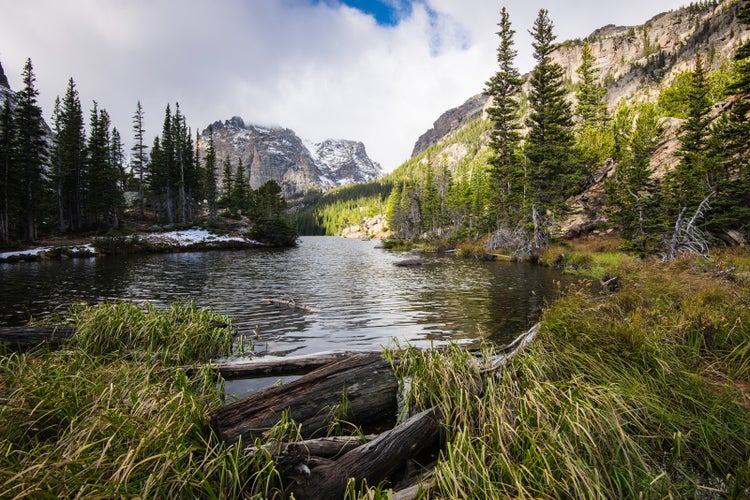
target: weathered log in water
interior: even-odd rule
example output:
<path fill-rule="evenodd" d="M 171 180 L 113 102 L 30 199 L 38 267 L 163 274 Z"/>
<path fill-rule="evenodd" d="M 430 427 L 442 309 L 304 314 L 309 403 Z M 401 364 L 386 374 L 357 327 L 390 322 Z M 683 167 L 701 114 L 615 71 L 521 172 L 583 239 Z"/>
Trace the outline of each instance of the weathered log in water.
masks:
<path fill-rule="evenodd" d="M 397 394 L 398 383 L 388 361 L 384 360 L 379 353 L 356 354 L 346 359 L 327 365 L 283 386 L 270 388 L 215 410 L 211 416 L 211 426 L 222 440 L 231 443 L 242 439 L 247 442 L 278 422 L 285 410 L 289 410 L 291 418 L 298 424 L 303 438 L 309 438 L 324 433 L 332 418 L 333 411 L 337 408 L 342 409 L 342 399 L 346 398 L 346 412 L 339 417 L 356 425 L 366 427 L 394 419 L 397 409 Z"/>
<path fill-rule="evenodd" d="M 309 312 L 319 312 L 319 309 L 312 306 L 299 303 L 291 300 L 272 298 L 266 298 L 265 301 L 271 303 L 281 306 L 297 309 L 303 310 Z"/>
<path fill-rule="evenodd" d="M 414 258 L 412 259 L 408 259 L 396 262 L 392 265 L 400 267 L 409 267 L 426 265 L 430 263 L 430 261 L 426 259 L 418 258 Z"/>
<path fill-rule="evenodd" d="M 356 354 L 366 354 L 354 352 L 337 352 L 320 354 L 308 356 L 270 358 L 265 357 L 245 362 L 214 363 L 210 367 L 217 372 L 226 380 L 272 376 L 293 375 L 303 375 L 334 362 L 346 359 Z"/>
<path fill-rule="evenodd" d="M 55 346 L 72 337 L 75 332 L 75 327 L 71 326 L 27 326 L 18 327 L 0 327 L 0 341 L 12 347 L 19 348 L 32 347 L 44 343 Z"/>
<path fill-rule="evenodd" d="M 434 407 L 420 413 L 392 430 L 385 432 L 369 443 L 359 446 L 335 461 L 309 469 L 309 473 L 298 474 L 287 489 L 298 499 L 343 498 L 349 478 L 354 478 L 358 489 L 364 480 L 372 486 L 388 480 L 397 471 L 403 469 L 407 461 L 424 449 L 435 445 L 439 438 L 440 416 Z"/>

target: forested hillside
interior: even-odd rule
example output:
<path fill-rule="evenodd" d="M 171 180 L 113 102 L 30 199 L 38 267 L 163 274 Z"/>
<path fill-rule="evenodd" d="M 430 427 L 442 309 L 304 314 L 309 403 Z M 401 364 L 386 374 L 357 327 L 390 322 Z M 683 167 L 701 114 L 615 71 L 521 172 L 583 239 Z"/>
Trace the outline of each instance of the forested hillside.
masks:
<path fill-rule="evenodd" d="M 553 235 L 617 230 L 632 249 L 642 252 L 676 251 L 680 245 L 698 247 L 721 241 L 737 245 L 746 241 L 750 210 L 747 161 L 748 93 L 748 6 L 734 0 L 719 2 L 702 2 L 657 16 L 640 27 L 604 27 L 584 39 L 556 44 L 553 20 L 542 10 L 532 29 L 537 64 L 529 76 L 521 77 L 515 67 L 514 26 L 504 11 L 499 22 L 498 72 L 486 83 L 485 92 L 492 97 L 483 113 L 441 138 L 385 178 L 393 186 L 384 210 L 394 235 L 411 239 L 485 239 L 488 248 L 526 249 Z M 319 201 L 318 214 L 327 213 L 325 230 L 331 235 L 382 206 L 373 198 L 361 200 L 363 211 L 350 204 L 343 218 L 324 195 Z"/>

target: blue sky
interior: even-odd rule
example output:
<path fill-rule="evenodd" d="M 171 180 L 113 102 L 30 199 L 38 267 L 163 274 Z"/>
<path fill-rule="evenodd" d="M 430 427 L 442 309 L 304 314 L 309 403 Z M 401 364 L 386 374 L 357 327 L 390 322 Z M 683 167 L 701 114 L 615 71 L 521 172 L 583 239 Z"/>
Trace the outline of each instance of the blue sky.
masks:
<path fill-rule="evenodd" d="M 245 0 L 27 0 L 4 2 L 0 19 L 0 60 L 14 90 L 20 89 L 22 65 L 28 56 L 33 60 L 45 118 L 49 120 L 56 95 L 63 95 L 69 78 L 74 77 L 87 117 L 93 101 L 106 108 L 127 144 L 131 139 L 131 118 L 139 99 L 144 107 L 147 138 L 160 133 L 165 104 L 178 102 L 194 130 L 238 114 L 248 123 L 292 128 L 304 139 L 346 138 L 363 141 L 370 156 L 390 172 L 408 158 L 416 139 L 444 112 L 480 92 L 488 78 L 496 71 L 497 24 L 501 6 L 507 6 L 516 35 L 517 65 L 522 73 L 532 69 L 529 30 L 540 7 L 548 9 L 559 40 L 584 37 L 604 24 L 633 25 L 689 2 L 685 0 L 632 0 L 616 2 L 597 0 Z"/>
<path fill-rule="evenodd" d="M 411 6 L 412 2 L 407 0 L 394 0 L 388 1 L 366 0 L 342 0 L 342 3 L 357 9 L 374 17 L 379 24 L 383 26 L 394 26 L 398 24 L 401 19 L 409 16 L 412 10 Z"/>

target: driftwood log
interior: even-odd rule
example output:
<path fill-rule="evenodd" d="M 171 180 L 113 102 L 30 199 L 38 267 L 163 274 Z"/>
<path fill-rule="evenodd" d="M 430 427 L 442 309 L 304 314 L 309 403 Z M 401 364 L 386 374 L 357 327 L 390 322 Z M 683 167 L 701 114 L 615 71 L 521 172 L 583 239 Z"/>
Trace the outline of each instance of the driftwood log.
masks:
<path fill-rule="evenodd" d="M 314 468 L 298 476 L 288 488 L 288 492 L 293 493 L 295 498 L 302 499 L 343 498 L 349 478 L 355 478 L 358 488 L 363 480 L 369 485 L 376 485 L 387 479 L 396 471 L 403 468 L 408 460 L 425 448 L 431 446 L 439 440 L 440 416 L 435 408 L 431 408 L 416 415 L 402 424 L 382 434 L 375 439 L 350 451 L 337 460 Z"/>
<path fill-rule="evenodd" d="M 337 361 L 349 358 L 356 354 L 366 354 L 353 352 L 337 352 L 333 353 L 326 353 L 307 356 L 283 357 L 262 357 L 246 362 L 211 363 L 211 368 L 222 376 L 226 380 L 286 375 L 303 375 Z"/>
<path fill-rule="evenodd" d="M 44 343 L 54 346 L 61 344 L 65 340 L 71 338 L 76 329 L 72 326 L 23 326 L 21 327 L 0 327 L 0 341 L 12 347 L 20 348 L 31 347 Z"/>
<path fill-rule="evenodd" d="M 412 259 L 407 259 L 400 261 L 394 262 L 393 265 L 399 267 L 406 267 L 421 266 L 429 264 L 430 260 L 419 258 L 414 258 Z"/>
<path fill-rule="evenodd" d="M 265 301 L 280 306 L 307 311 L 308 312 L 319 312 L 319 309 L 312 306 L 307 305 L 295 302 L 295 301 L 283 299 L 273 298 L 266 298 Z"/>
<path fill-rule="evenodd" d="M 300 427 L 301 435 L 305 438 L 323 434 L 331 421 L 333 412 L 337 407 L 343 410 L 342 401 L 346 399 L 345 414 L 339 416 L 344 420 L 365 427 L 395 418 L 397 407 L 397 397 L 398 383 L 389 363 L 378 353 L 361 354 L 327 365 L 283 386 L 270 388 L 215 410 L 211 416 L 211 426 L 221 439 L 230 443 L 241 440 L 248 442 L 277 423 L 285 410 L 289 410 L 290 416 Z"/>

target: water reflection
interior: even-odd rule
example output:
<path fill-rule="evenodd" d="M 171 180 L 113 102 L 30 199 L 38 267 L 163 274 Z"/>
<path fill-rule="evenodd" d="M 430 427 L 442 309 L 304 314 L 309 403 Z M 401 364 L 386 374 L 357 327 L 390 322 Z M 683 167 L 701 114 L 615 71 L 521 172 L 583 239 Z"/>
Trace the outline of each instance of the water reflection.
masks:
<path fill-rule="evenodd" d="M 163 306 L 178 298 L 193 298 L 200 306 L 209 306 L 234 317 L 239 333 L 251 336 L 258 332 L 255 351 L 279 353 L 305 353 L 336 349 L 377 349 L 390 343 L 392 338 L 421 345 L 449 340 L 472 341 L 483 338 L 503 343 L 511 339 L 537 318 L 541 306 L 556 294 L 555 280 L 563 279 L 558 273 L 541 267 L 501 262 L 480 262 L 428 254 L 429 266 L 399 268 L 392 264 L 406 256 L 377 248 L 377 243 L 321 237 L 305 237 L 298 248 L 283 250 L 248 250 L 121 257 L 0 265 L 0 324 L 19 324 L 73 302 L 112 300 L 150 301 Z M 315 307 L 319 312 L 309 312 L 268 303 L 267 298 L 287 299 Z"/>

